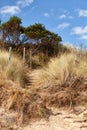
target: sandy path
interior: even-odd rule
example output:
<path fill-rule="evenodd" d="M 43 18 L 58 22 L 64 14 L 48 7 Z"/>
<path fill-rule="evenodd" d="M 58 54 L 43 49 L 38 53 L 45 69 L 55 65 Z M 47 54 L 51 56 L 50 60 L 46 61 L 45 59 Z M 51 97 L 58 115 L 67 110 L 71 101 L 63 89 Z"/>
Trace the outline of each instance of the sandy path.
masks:
<path fill-rule="evenodd" d="M 55 112 L 55 114 L 51 116 L 50 115 L 49 121 L 47 121 L 41 120 L 36 122 L 32 122 L 29 126 L 19 129 L 22 130 L 87 130 L 87 117 L 83 116 L 87 113 L 87 110 L 83 110 L 85 111 L 79 114 L 80 115 L 73 114 L 67 113 L 69 112 L 59 111 Z"/>
<path fill-rule="evenodd" d="M 16 115 L 14 114 L 16 113 L 3 113 L 2 115 L 2 109 L 0 112 L 1 112 L 0 117 L 0 130 L 87 130 L 87 109 L 82 109 L 82 111 L 78 114 L 74 114 L 68 111 L 64 111 L 54 110 L 53 108 L 53 112 L 54 114 L 50 116 L 49 120 L 46 121 L 46 120 L 41 119 L 40 121 L 36 121 L 35 123 L 35 121 L 31 122 L 31 124 L 25 127 L 21 127 L 21 128 L 18 126 L 14 124 L 15 120 L 14 120 Z"/>

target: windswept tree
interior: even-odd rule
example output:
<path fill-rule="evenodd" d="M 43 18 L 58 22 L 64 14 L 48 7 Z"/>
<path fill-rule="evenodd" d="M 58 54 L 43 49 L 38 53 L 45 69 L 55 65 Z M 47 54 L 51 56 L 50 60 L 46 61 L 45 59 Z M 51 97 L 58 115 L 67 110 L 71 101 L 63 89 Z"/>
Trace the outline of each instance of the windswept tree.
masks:
<path fill-rule="evenodd" d="M 48 54 L 48 49 L 50 53 L 56 50 L 56 54 L 58 51 L 58 46 L 60 43 L 61 40 L 62 42 L 62 38 L 56 34 L 46 29 L 45 26 L 39 23 L 37 24 L 32 25 L 28 27 L 27 26 L 25 33 L 26 31 L 27 38 L 28 36 L 30 40 L 31 38 L 32 43 L 36 43 L 38 46 L 36 50 L 39 48 L 41 50 L 45 50 L 46 52 L 46 49 Z"/>
<path fill-rule="evenodd" d="M 16 45 L 21 43 L 24 42 L 26 42 L 24 41 L 28 39 L 26 38 L 25 37 L 24 30 L 26 29 L 21 25 L 22 23 L 21 19 L 19 17 L 15 16 L 12 17 L 10 17 L 10 19 L 6 22 L 2 24 L 2 28 L 3 40 L 9 42 L 7 43 L 15 44 L 16 44 Z"/>
<path fill-rule="evenodd" d="M 46 29 L 45 26 L 39 23 L 37 24 L 32 25 L 28 27 L 27 26 L 25 33 L 26 31 L 26 34 L 30 39 L 36 43 L 46 43 L 50 42 L 51 43 L 57 42 L 57 43 L 61 41 L 62 40 L 61 37 L 54 33 Z"/>

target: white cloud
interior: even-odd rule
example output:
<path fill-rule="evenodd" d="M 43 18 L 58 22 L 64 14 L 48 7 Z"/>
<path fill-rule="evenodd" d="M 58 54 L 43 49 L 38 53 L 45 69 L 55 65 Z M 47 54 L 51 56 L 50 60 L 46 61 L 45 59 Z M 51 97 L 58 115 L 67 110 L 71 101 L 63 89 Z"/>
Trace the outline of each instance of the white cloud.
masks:
<path fill-rule="evenodd" d="M 87 17 L 87 10 L 84 10 L 80 9 L 79 11 L 78 9 L 79 17 Z"/>
<path fill-rule="evenodd" d="M 56 28 L 58 29 L 62 29 L 66 28 L 70 26 L 70 23 L 61 23 L 63 24 L 58 24 L 60 25 Z"/>
<path fill-rule="evenodd" d="M 60 19 L 66 18 L 66 16 L 67 15 L 63 14 L 59 16 L 59 20 Z"/>
<path fill-rule="evenodd" d="M 1 14 L 4 15 L 8 14 L 13 15 L 19 13 L 21 11 L 19 7 L 17 6 L 5 6 L 1 8 L 0 11 Z"/>
<path fill-rule="evenodd" d="M 18 0 L 17 2 L 17 6 L 18 5 L 22 7 L 25 7 L 30 5 L 30 4 L 34 2 L 34 0 Z"/>
<path fill-rule="evenodd" d="M 0 14 L 5 15 L 7 14 L 12 15 L 18 14 L 21 10 L 21 8 L 28 6 L 35 1 L 33 0 L 17 0 L 16 5 L 11 5 L 13 6 L 7 5 L 5 6 L 0 9 Z"/>
<path fill-rule="evenodd" d="M 46 17 L 50 17 L 50 14 L 48 13 L 44 13 L 45 18 Z"/>
<path fill-rule="evenodd" d="M 87 40 L 87 35 L 84 35 L 80 37 L 80 39 Z"/>
<path fill-rule="evenodd" d="M 43 15 L 46 17 L 52 17 L 54 14 L 54 9 L 50 9 L 49 12 L 45 12 Z"/>
<path fill-rule="evenodd" d="M 73 19 L 73 16 L 69 14 L 71 13 L 67 12 L 69 11 L 65 12 L 58 17 L 58 19 L 62 19 L 66 18 L 69 19 Z"/>
<path fill-rule="evenodd" d="M 82 35 L 87 34 L 87 26 L 84 27 L 78 26 L 74 28 L 73 27 L 71 34 L 73 34 Z"/>

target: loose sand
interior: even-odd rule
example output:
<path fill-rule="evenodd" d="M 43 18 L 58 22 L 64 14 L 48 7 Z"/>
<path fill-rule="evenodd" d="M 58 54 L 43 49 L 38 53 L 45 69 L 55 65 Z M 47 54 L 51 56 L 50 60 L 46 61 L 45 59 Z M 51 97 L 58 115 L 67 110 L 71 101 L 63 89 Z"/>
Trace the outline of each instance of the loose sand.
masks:
<path fill-rule="evenodd" d="M 73 112 L 68 110 L 66 111 L 67 110 L 62 110 L 52 109 L 53 113 L 53 116 L 52 114 L 48 120 L 46 120 L 42 119 L 37 121 L 33 121 L 27 126 L 21 126 L 21 127 L 18 125 L 16 124 L 15 126 L 15 119 L 16 113 L 5 113 L 1 108 L 0 113 L 0 130 L 87 130 L 87 109 L 85 108 L 80 108 L 80 111 L 75 110 L 73 114 Z"/>

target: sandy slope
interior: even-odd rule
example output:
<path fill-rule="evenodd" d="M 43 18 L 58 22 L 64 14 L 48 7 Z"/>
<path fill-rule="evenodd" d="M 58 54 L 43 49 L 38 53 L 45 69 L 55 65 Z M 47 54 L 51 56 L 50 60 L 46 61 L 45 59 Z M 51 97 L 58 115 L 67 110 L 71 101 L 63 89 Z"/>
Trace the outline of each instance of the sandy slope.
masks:
<path fill-rule="evenodd" d="M 1 108 L 0 111 L 0 130 L 87 130 L 87 109 L 83 108 L 81 108 L 79 112 L 77 111 L 76 110 L 74 115 L 74 113 L 70 111 L 58 110 L 54 109 L 56 110 L 53 109 L 53 116 L 52 114 L 48 120 L 43 120 L 43 119 L 39 121 L 32 121 L 30 124 L 30 125 L 23 127 L 24 126 L 20 127 L 21 126 L 17 125 L 18 124 L 17 121 L 15 125 L 15 119 L 16 113 L 5 113 Z"/>
<path fill-rule="evenodd" d="M 87 117 L 84 116 L 87 114 L 87 110 L 86 109 L 82 109 L 84 110 L 80 111 L 80 113 L 74 114 L 70 112 L 64 111 L 58 111 L 54 112 L 55 114 L 51 116 L 50 115 L 49 121 L 39 120 L 41 121 L 30 123 L 32 124 L 24 128 L 19 129 L 22 130 L 87 130 Z"/>
<path fill-rule="evenodd" d="M 6 111 L 2 108 L 0 106 L 0 130 L 87 130 L 87 106 L 86 104 L 84 109 L 84 107 L 80 107 L 76 108 L 72 111 L 71 110 L 67 110 L 63 109 L 65 110 L 52 109 L 53 114 L 51 115 L 50 116 L 48 120 L 44 120 L 42 119 L 39 121 L 33 121 L 27 126 L 23 126 L 21 125 L 20 127 L 20 122 L 21 121 L 17 122 L 18 113 L 11 111 Z M 9 86 L 8 84 L 6 87 L 6 94 L 7 92 L 7 88 L 8 90 Z M 12 86 L 11 84 L 11 87 L 13 90 Z M 8 89 L 7 87 L 8 85 Z M 3 92 L 2 90 L 1 92 Z M 8 95 L 7 96 L 8 98 Z"/>

